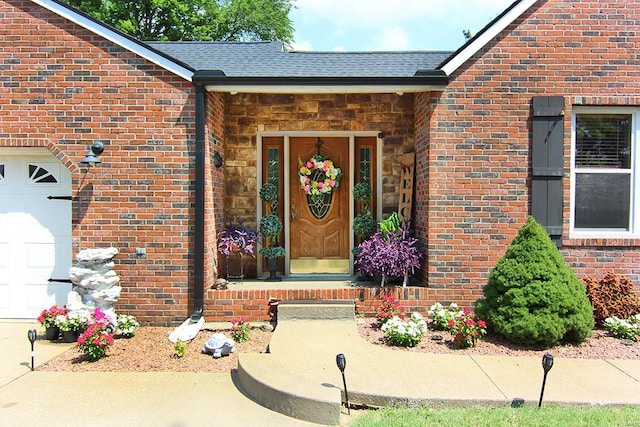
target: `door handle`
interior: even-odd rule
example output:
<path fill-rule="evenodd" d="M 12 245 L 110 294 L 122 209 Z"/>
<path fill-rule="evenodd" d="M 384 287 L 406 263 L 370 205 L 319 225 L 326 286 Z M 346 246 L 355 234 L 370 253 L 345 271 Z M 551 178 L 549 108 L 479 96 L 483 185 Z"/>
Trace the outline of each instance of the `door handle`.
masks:
<path fill-rule="evenodd" d="M 295 204 L 291 204 L 290 211 L 291 212 L 290 214 L 292 219 L 294 219 L 296 218 L 295 209 Z"/>

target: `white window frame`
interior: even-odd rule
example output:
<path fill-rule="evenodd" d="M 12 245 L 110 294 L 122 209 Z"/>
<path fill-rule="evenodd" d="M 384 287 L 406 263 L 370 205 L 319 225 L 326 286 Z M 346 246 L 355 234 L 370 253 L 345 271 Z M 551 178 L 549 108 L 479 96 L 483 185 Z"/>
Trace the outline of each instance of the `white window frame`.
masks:
<path fill-rule="evenodd" d="M 570 238 L 635 238 L 640 237 L 640 221 L 639 214 L 640 210 L 635 207 L 640 200 L 640 186 L 637 181 L 640 150 L 638 146 L 640 142 L 640 108 L 622 107 L 600 107 L 596 106 L 582 107 L 573 107 L 572 117 L 571 158 L 570 225 Z M 584 173 L 626 173 L 619 169 L 587 168 L 578 169 L 575 165 L 576 133 L 576 120 L 578 114 L 631 114 L 631 141 L 630 202 L 630 213 L 629 230 L 600 228 L 596 229 L 575 228 L 575 210 L 576 180 L 577 170 Z"/>

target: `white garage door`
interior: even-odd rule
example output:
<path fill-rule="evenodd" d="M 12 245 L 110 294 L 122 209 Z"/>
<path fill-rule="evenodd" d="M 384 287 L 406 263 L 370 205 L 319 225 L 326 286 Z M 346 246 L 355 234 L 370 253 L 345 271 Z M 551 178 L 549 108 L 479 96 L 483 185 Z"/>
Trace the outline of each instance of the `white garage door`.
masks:
<path fill-rule="evenodd" d="M 71 243 L 71 201 L 62 199 L 48 199 L 47 196 L 71 196 L 71 174 L 59 161 L 46 151 L 23 149 L 0 149 L 0 318 L 35 318 L 44 309 L 54 304 L 64 305 L 71 284 L 48 281 L 52 279 L 66 279 L 72 262 Z"/>

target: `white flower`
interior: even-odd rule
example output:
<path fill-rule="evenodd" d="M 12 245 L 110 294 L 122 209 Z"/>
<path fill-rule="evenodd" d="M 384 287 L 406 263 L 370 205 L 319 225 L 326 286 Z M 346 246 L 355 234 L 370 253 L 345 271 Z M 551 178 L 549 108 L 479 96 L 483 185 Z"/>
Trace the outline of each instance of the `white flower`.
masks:
<path fill-rule="evenodd" d="M 64 315 L 57 315 L 54 322 L 58 326 L 65 324 L 67 321 L 67 317 Z"/>

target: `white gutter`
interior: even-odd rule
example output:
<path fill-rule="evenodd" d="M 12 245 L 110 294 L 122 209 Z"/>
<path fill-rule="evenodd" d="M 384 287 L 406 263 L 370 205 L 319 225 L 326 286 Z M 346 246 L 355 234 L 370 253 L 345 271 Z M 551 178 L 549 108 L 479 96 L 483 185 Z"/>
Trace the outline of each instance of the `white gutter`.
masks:
<path fill-rule="evenodd" d="M 395 93 L 399 95 L 406 93 L 413 93 L 435 91 L 445 91 L 446 85 L 407 85 L 389 86 L 367 85 L 280 85 L 217 85 L 213 84 L 205 86 L 208 92 L 219 92 L 235 94 L 238 93 L 267 93 L 290 94 L 334 93 Z"/>
<path fill-rule="evenodd" d="M 448 76 L 452 75 L 460 67 L 476 53 L 497 36 L 502 31 L 536 3 L 537 0 L 520 0 L 512 5 L 512 8 L 495 22 L 487 30 L 482 33 L 472 42 L 447 62 L 441 69 Z"/>
<path fill-rule="evenodd" d="M 176 75 L 188 81 L 192 81 L 193 71 L 179 65 L 163 56 L 124 36 L 104 25 L 98 23 L 77 12 L 54 1 L 48 0 L 32 0 L 32 2 L 43 7 L 60 16 L 108 40 L 121 47 L 142 57 Z"/>

